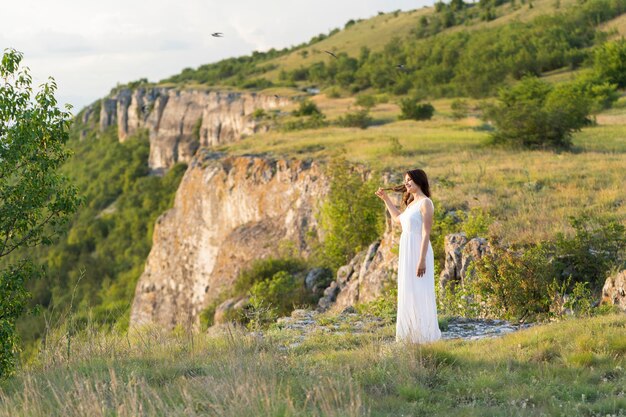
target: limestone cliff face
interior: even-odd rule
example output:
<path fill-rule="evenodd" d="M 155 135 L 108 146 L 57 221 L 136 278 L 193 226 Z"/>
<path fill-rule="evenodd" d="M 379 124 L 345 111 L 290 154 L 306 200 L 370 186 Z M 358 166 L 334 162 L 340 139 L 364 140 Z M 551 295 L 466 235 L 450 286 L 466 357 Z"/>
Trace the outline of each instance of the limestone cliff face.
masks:
<path fill-rule="evenodd" d="M 253 92 L 237 92 L 182 90 L 167 88 L 139 88 L 135 90 L 122 89 L 113 96 L 102 100 L 100 114 L 100 130 L 116 124 L 120 141 L 123 141 L 139 129 L 148 128 L 150 140 L 150 149 L 149 166 L 156 171 L 165 170 L 177 162 L 189 162 L 199 147 L 211 146 L 237 140 L 244 135 L 251 134 L 265 128 L 251 115 L 257 109 L 269 110 L 277 109 L 290 103 L 289 99 L 270 95 L 260 95 Z"/>
<path fill-rule="evenodd" d="M 178 324 L 186 326 L 197 325 L 200 312 L 226 289 L 231 288 L 239 271 L 250 265 L 251 261 L 276 253 L 281 241 L 292 241 L 305 257 L 308 253 L 306 238 L 307 232 L 317 231 L 315 216 L 317 205 L 327 191 L 328 185 L 317 164 L 294 160 L 271 160 L 253 156 L 230 157 L 214 153 L 202 147 L 191 162 L 176 194 L 174 207 L 159 217 L 155 226 L 152 249 L 148 257 L 144 272 L 138 282 L 131 312 L 131 326 L 152 322 L 171 329 Z"/>

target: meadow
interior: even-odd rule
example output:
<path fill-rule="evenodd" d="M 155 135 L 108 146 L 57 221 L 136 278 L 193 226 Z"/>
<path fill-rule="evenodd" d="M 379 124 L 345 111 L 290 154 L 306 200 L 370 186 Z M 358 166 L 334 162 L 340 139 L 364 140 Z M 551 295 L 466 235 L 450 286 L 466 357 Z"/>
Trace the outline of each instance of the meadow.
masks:
<path fill-rule="evenodd" d="M 532 327 L 500 338 L 475 341 L 449 340 L 426 345 L 408 345 L 394 342 L 394 326 L 390 325 L 365 333 L 342 332 L 313 334 L 297 346 L 292 333 L 284 329 L 271 329 L 262 334 L 245 332 L 238 328 L 224 327 L 211 333 L 164 332 L 156 328 L 146 328 L 125 333 L 107 333 L 93 329 L 72 335 L 61 328 L 48 335 L 35 361 L 14 378 L 0 383 L 0 416 L 22 417 L 57 416 L 69 417 L 98 416 L 395 416 L 431 415 L 436 416 L 626 416 L 626 341 L 623 336 L 626 329 L 626 316 L 620 314 L 574 319 Z M 318 320 L 333 320 L 328 314 Z"/>

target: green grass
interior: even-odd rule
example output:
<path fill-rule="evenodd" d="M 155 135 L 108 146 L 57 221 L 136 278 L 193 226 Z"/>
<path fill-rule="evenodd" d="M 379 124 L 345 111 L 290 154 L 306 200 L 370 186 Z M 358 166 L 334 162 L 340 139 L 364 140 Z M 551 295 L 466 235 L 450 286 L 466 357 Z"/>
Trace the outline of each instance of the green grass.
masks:
<path fill-rule="evenodd" d="M 263 338 L 235 330 L 208 334 L 164 333 L 159 330 L 130 331 L 129 335 L 94 333 L 75 336 L 69 356 L 62 331 L 50 337 L 37 362 L 0 386 L 0 416 L 210 416 L 380 416 L 421 415 L 446 416 L 623 415 L 626 408 L 625 386 L 626 348 L 623 336 L 626 329 L 626 317 L 622 314 L 570 320 L 535 327 L 500 338 L 473 342 L 454 340 L 419 346 L 393 343 L 393 325 L 371 334 L 312 334 L 300 345 L 289 350 L 282 348 L 293 341 L 294 333 L 282 330 L 268 331 Z"/>

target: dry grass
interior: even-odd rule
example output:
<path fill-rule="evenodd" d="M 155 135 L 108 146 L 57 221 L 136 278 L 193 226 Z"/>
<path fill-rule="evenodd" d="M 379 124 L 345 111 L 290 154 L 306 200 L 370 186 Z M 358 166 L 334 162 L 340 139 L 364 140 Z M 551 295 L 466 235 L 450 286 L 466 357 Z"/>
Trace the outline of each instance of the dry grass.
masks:
<path fill-rule="evenodd" d="M 211 334 L 165 333 L 157 329 L 145 329 L 125 334 L 86 333 L 72 336 L 69 352 L 66 334 L 61 330 L 49 338 L 47 346 L 35 363 L 0 385 L 0 416 L 18 417 L 149 416 L 311 416 L 486 415 L 500 416 L 563 415 L 622 415 L 626 402 L 624 387 L 626 380 L 626 346 L 623 336 L 626 325 L 626 317 L 622 314 L 573 320 L 535 327 L 497 339 L 473 342 L 454 340 L 419 346 L 393 343 L 393 325 L 369 334 L 314 334 L 296 347 L 285 349 L 293 340 L 294 334 L 287 330 L 270 330 L 262 337 L 234 329 L 217 331 Z"/>

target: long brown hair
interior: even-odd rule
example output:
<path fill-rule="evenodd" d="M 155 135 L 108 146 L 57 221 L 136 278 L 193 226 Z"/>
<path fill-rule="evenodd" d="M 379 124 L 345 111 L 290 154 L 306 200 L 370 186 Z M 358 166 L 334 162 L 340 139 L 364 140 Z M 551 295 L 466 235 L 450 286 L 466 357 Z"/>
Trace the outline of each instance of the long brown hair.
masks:
<path fill-rule="evenodd" d="M 426 196 L 430 198 L 431 196 L 428 180 L 426 173 L 421 169 L 413 169 L 405 172 L 421 190 Z M 403 192 L 402 201 L 405 207 L 413 201 L 413 196 L 406 190 L 406 186 L 403 184 L 383 189 L 398 192 Z"/>

